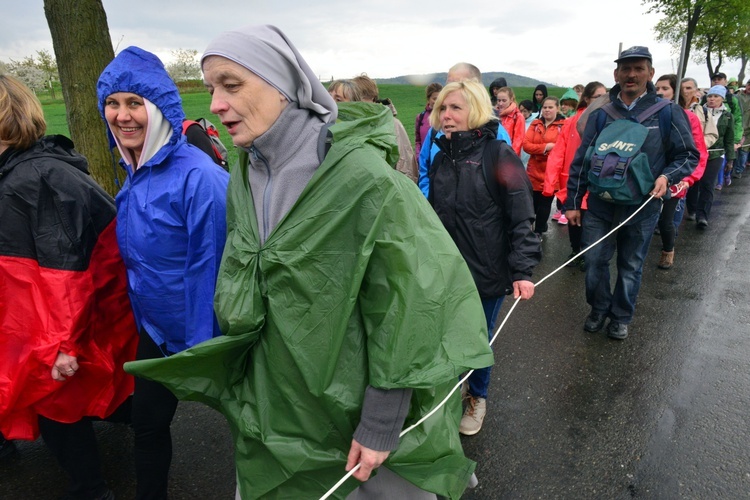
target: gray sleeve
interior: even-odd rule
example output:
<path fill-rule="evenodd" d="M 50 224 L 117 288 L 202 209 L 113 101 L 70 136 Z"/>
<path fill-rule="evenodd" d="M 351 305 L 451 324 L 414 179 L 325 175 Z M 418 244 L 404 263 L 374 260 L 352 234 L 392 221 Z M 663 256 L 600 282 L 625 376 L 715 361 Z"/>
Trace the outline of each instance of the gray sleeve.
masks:
<path fill-rule="evenodd" d="M 401 431 L 409 409 L 412 389 L 394 389 L 390 390 L 380 389 L 368 385 L 365 394 L 360 422 L 352 437 L 363 446 L 378 451 L 391 451 L 397 448 Z"/>

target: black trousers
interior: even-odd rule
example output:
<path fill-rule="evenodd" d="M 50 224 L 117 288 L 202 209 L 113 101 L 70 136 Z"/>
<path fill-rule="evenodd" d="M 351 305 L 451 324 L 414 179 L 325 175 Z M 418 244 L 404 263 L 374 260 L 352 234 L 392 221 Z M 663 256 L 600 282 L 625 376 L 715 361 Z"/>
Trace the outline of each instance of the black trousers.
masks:
<path fill-rule="evenodd" d="M 533 191 L 533 199 L 534 209 L 536 216 L 534 232 L 541 234 L 548 230 L 548 222 L 551 212 L 551 206 L 554 196 L 544 196 L 541 191 Z"/>
<path fill-rule="evenodd" d="M 96 438 L 91 419 L 86 418 L 74 423 L 63 423 L 39 416 L 39 427 L 42 438 L 60 465 L 70 477 L 69 495 L 83 500 L 96 498 L 102 495 L 108 490 L 101 473 L 101 467 Z"/>
<path fill-rule="evenodd" d="M 720 157 L 708 161 L 703 175 L 699 182 L 690 187 L 686 197 L 687 213 L 696 214 L 698 221 L 702 218 L 708 220 L 710 213 L 714 196 L 714 192 L 717 182 L 719 172 L 722 167 L 724 159 Z"/>
<path fill-rule="evenodd" d="M 172 392 L 159 383 L 136 377 L 132 409 L 132 424 L 135 436 L 134 448 L 137 484 L 136 491 L 136 500 L 158 500 L 167 499 L 168 476 L 172 455 L 172 443 L 170 426 L 176 410 L 178 401 Z M 164 353 L 145 331 L 141 331 L 139 344 L 136 356 L 138 360 L 164 357 Z"/>

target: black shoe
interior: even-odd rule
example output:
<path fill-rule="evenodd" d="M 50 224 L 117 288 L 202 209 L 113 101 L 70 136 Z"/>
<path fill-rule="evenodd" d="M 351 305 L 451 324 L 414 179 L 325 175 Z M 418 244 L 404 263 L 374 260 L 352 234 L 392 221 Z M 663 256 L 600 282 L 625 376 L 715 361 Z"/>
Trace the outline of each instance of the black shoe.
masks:
<path fill-rule="evenodd" d="M 705 218 L 701 218 L 699 219 L 698 219 L 696 224 L 697 228 L 702 230 L 707 228 L 708 226 L 708 222 Z"/>
<path fill-rule="evenodd" d="M 13 455 L 18 451 L 14 443 L 0 436 L 0 459 L 4 459 L 9 457 Z"/>
<path fill-rule="evenodd" d="M 732 178 L 737 179 L 741 179 L 742 177 L 742 173 L 735 172 L 733 173 L 732 174 Z"/>
<path fill-rule="evenodd" d="M 628 337 L 628 325 L 613 320 L 608 324 L 607 331 L 607 336 L 612 339 L 623 340 Z"/>
<path fill-rule="evenodd" d="M 566 267 L 578 267 L 582 264 L 583 258 L 583 256 L 573 259 L 573 258 L 581 252 L 573 252 L 566 257 L 566 262 L 571 261 L 566 264 Z"/>
<path fill-rule="evenodd" d="M 592 311 L 587 318 L 584 324 L 584 330 L 591 333 L 595 333 L 599 331 L 603 328 L 606 318 L 605 314 L 597 313 Z"/>
<path fill-rule="evenodd" d="M 102 494 L 91 497 L 92 496 L 87 496 L 84 498 L 90 498 L 94 500 L 115 500 L 115 495 L 111 490 L 107 488 Z M 79 500 L 84 497 L 77 495 L 71 494 L 69 493 L 58 498 L 58 500 Z"/>
<path fill-rule="evenodd" d="M 695 221 L 696 219 L 696 214 L 694 213 L 690 213 L 688 212 L 686 216 L 686 219 L 690 221 Z"/>

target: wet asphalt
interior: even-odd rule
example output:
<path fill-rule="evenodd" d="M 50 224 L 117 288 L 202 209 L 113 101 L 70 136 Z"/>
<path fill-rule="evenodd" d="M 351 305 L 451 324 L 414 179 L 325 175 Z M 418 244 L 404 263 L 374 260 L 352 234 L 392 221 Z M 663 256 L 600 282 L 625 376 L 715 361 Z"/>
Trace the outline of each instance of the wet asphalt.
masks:
<path fill-rule="evenodd" d="M 666 272 L 656 268 L 661 247 L 659 236 L 654 237 L 644 269 L 641 290 L 629 337 L 623 341 L 609 340 L 604 333 L 590 334 L 581 329 L 589 310 L 584 298 L 583 271 L 567 267 L 539 286 L 533 299 L 518 305 L 493 346 L 496 356 L 484 429 L 476 436 L 462 438 L 466 454 L 477 462 L 478 487 L 465 493 L 465 499 L 499 499 L 750 498 L 750 436 L 748 429 L 750 406 L 750 224 L 750 175 L 717 194 L 709 228 L 700 232 L 691 221 L 683 221 L 676 243 L 675 266 Z M 174 455 L 171 471 L 170 499 L 232 499 L 235 493 L 232 446 L 228 427 L 220 415 L 197 403 L 180 403 L 173 427 Z M 19 453 L 0 462 L 0 499 L 54 499 L 65 492 L 66 478 L 40 440 L 17 443 Z M 105 477 L 119 499 L 134 498 L 132 431 L 123 424 L 96 423 Z M 552 223 L 543 243 L 544 258 L 535 275 L 536 282 L 561 264 L 569 253 L 567 227 Z M 506 300 L 498 324 L 513 303 Z"/>

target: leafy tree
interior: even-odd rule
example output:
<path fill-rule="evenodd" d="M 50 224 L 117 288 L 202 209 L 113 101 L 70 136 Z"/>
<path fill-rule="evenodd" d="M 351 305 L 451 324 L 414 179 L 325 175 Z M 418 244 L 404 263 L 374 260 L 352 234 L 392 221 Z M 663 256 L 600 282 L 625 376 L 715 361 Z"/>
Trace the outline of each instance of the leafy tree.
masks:
<path fill-rule="evenodd" d="M 643 0 L 643 5 L 651 5 L 646 12 L 651 13 L 660 13 L 665 16 L 653 27 L 658 40 L 670 43 L 673 47 L 680 48 L 683 36 L 687 36 L 686 50 L 684 55 L 685 61 L 689 59 L 692 43 L 701 17 L 705 12 L 707 4 L 714 0 Z M 684 67 L 683 74 L 677 76 L 684 77 Z"/>
<path fill-rule="evenodd" d="M 68 126 L 77 149 L 87 157 L 93 178 L 113 196 L 118 189 L 113 172 L 113 160 L 110 153 L 107 135 L 99 113 L 96 95 L 96 82 L 103 69 L 114 57 L 106 16 L 101 0 L 77 0 L 73 9 L 69 0 L 44 0 L 44 9 L 52 37 L 55 56 L 58 66 L 64 101 L 66 106 Z"/>
<path fill-rule="evenodd" d="M 48 84 L 52 100 L 56 98 L 54 90 L 53 82 L 59 79 L 58 72 L 57 63 L 53 55 L 48 50 L 45 49 L 37 51 L 36 66 L 45 74 Z"/>
<path fill-rule="evenodd" d="M 175 60 L 170 64 L 166 66 L 166 70 L 174 81 L 194 80 L 201 78 L 201 71 L 197 56 L 199 51 L 192 49 L 180 49 L 171 52 Z"/>
<path fill-rule="evenodd" d="M 736 38 L 741 30 L 743 23 L 738 23 L 738 17 L 743 18 L 750 10 L 750 4 L 745 0 L 644 0 L 642 4 L 650 6 L 648 12 L 662 13 L 664 17 L 654 27 L 658 40 L 665 41 L 680 49 L 683 37 L 687 38 L 685 60 L 689 60 L 691 49 L 700 50 L 700 54 L 694 59 L 698 62 L 706 62 L 709 75 L 719 70 L 725 59 L 734 59 L 739 57 L 739 53 L 734 47 L 739 43 Z M 747 23 L 744 23 L 745 33 L 747 33 Z M 717 62 L 716 66 L 712 65 L 715 58 Z"/>

